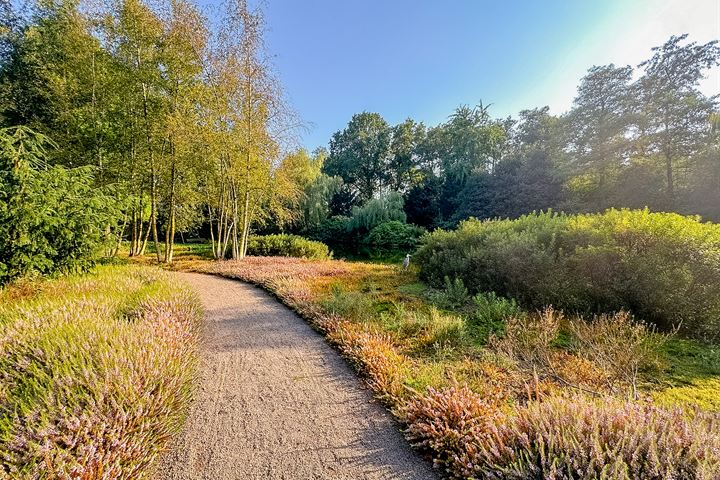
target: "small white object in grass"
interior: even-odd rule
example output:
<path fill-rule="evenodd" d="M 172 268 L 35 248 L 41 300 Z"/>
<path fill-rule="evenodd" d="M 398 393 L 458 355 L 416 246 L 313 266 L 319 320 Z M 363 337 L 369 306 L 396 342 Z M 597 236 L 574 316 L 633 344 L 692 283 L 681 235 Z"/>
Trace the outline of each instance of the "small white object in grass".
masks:
<path fill-rule="evenodd" d="M 407 269 L 408 268 L 410 263 L 410 259 L 411 255 L 410 254 L 406 254 L 406 256 L 403 261 L 403 269 Z"/>

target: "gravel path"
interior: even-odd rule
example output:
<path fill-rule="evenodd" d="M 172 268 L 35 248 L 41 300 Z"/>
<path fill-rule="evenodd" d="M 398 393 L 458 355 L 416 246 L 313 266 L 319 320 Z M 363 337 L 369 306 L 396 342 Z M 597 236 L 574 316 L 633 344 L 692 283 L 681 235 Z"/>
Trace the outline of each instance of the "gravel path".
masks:
<path fill-rule="evenodd" d="M 413 480 L 439 478 L 428 463 L 411 450 L 394 421 L 361 384 L 354 373 L 331 347 L 299 317 L 260 289 L 237 281 L 207 275 L 183 273 L 178 275 L 194 287 L 205 305 L 206 315 L 199 389 L 183 433 L 168 453 L 162 458 L 155 477 L 159 479 L 205 479 L 210 480 L 239 479 L 396 479 Z"/>

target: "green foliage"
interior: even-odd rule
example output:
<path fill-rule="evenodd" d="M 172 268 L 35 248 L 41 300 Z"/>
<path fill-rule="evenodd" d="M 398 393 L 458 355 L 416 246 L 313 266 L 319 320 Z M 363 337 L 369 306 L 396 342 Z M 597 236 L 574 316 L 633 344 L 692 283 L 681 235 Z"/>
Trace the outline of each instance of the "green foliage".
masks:
<path fill-rule="evenodd" d="M 375 314 L 373 302 L 371 296 L 365 293 L 354 291 L 346 291 L 340 284 L 333 284 L 331 288 L 330 295 L 322 301 L 323 308 L 328 312 L 355 321 L 367 321 Z"/>
<path fill-rule="evenodd" d="M 257 236 L 250 237 L 248 245 L 248 254 L 256 256 L 280 256 L 319 259 L 326 259 L 330 257 L 330 252 L 328 246 L 320 242 L 309 240 L 299 236 L 286 234 L 279 234 L 275 235 Z"/>
<path fill-rule="evenodd" d="M 302 226 L 305 231 L 316 231 L 329 218 L 330 212 L 330 203 L 334 195 L 338 192 L 342 185 L 342 179 L 338 177 L 331 177 L 321 172 L 314 180 L 305 187 L 303 199 L 301 199 L 300 206 L 302 213 Z"/>
<path fill-rule="evenodd" d="M 425 233 L 424 229 L 395 220 L 382 223 L 373 228 L 362 242 L 372 247 L 373 249 L 391 251 L 396 251 L 400 250 L 408 252 L 414 251 L 419 238 Z"/>
<path fill-rule="evenodd" d="M 352 236 L 350 230 L 350 218 L 343 216 L 332 216 L 307 232 L 307 236 L 312 239 L 331 245 L 345 244 L 351 242 Z"/>
<path fill-rule="evenodd" d="M 486 341 L 490 335 L 501 335 L 504 331 L 506 321 L 511 318 L 524 316 L 524 313 L 517 303 L 514 299 L 508 299 L 497 295 L 493 292 L 481 292 L 473 297 L 474 308 L 468 317 L 471 324 L 476 334 L 482 341 Z"/>
<path fill-rule="evenodd" d="M 59 280 L 11 286 L 0 292 L 0 448 L 0 472 L 8 478 L 142 478 L 165 447 L 169 438 L 178 432 L 190 404 L 196 364 L 196 326 L 202 314 L 199 304 L 191 293 L 171 283 L 167 275 L 156 269 L 124 266 L 99 268 L 96 273 Z"/>
<path fill-rule="evenodd" d="M 546 213 L 528 215 L 515 220 L 484 221 L 470 220 L 462 223 L 455 232 L 437 231 L 425 237 L 423 246 L 415 257 L 423 278 L 438 287 L 448 277 L 462 279 L 472 292 L 491 291 L 516 299 L 525 306 L 540 309 L 548 305 L 572 312 L 611 312 L 626 309 L 666 330 L 678 325 L 687 334 L 708 339 L 717 338 L 720 333 L 720 226 L 700 222 L 698 218 L 649 211 L 610 210 L 603 214 L 571 216 Z"/>
<path fill-rule="evenodd" d="M 88 270 L 95 262 L 106 239 L 104 230 L 117 222 L 117 201 L 102 189 L 92 187 L 94 176 L 92 166 L 68 169 L 58 166 L 44 166 L 46 147 L 51 144 L 47 138 L 23 127 L 0 129 L 0 253 L 0 284 L 28 275 L 63 273 Z"/>
<path fill-rule="evenodd" d="M 440 291 L 436 292 L 432 296 L 433 303 L 447 309 L 458 309 L 464 307 L 470 301 L 470 294 L 462 279 L 457 277 L 452 280 L 447 275 L 444 280 L 444 289 Z"/>
<path fill-rule="evenodd" d="M 404 202 L 402 196 L 395 192 L 391 192 L 386 196 L 379 198 L 373 198 L 360 207 L 354 207 L 352 211 L 352 215 L 349 228 L 360 232 L 368 232 L 377 226 L 383 223 L 393 221 L 398 221 L 402 223 L 406 222 L 406 215 L 403 208 Z"/>
<path fill-rule="evenodd" d="M 390 128 L 386 121 L 377 113 L 363 112 L 352 117 L 346 129 L 335 133 L 331 139 L 329 155 L 322 170 L 328 175 L 340 177 L 349 189 L 353 196 L 360 202 L 366 202 L 370 200 L 379 192 L 387 177 L 385 165 L 390 150 L 391 132 Z"/>

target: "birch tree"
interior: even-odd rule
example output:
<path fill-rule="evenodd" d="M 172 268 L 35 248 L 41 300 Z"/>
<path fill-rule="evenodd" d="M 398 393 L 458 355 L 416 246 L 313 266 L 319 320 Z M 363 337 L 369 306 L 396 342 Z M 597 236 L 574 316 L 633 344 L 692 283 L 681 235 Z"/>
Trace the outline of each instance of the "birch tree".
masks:
<path fill-rule="evenodd" d="M 209 201 L 215 257 L 225 257 L 229 246 L 232 259 L 242 259 L 246 256 L 248 239 L 253 222 L 262 214 L 261 210 L 271 193 L 273 167 L 279 155 L 282 131 L 287 127 L 288 111 L 283 102 L 281 90 L 270 65 L 263 42 L 264 20 L 261 9 L 251 10 L 245 0 L 231 0 L 226 3 L 224 19 L 209 60 L 208 83 L 209 87 L 207 121 L 213 130 L 212 135 L 216 159 L 215 178 L 219 183 L 213 190 L 216 199 Z"/>

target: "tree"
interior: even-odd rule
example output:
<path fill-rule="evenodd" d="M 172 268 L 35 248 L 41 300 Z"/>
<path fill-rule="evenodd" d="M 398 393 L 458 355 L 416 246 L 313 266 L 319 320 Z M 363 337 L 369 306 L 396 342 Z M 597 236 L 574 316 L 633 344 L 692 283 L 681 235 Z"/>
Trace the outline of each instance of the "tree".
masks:
<path fill-rule="evenodd" d="M 321 169 L 326 153 L 322 150 L 318 151 L 312 157 L 306 150 L 301 148 L 285 155 L 277 168 L 275 168 L 272 177 L 272 192 L 267 210 L 268 220 L 272 221 L 272 227 L 280 231 L 287 227 L 294 227 L 305 224 L 305 203 L 307 199 L 307 192 L 321 175 Z"/>
<path fill-rule="evenodd" d="M 717 96 L 708 98 L 696 88 L 706 70 L 720 64 L 720 49 L 716 40 L 699 46 L 696 42 L 681 44 L 687 39 L 686 35 L 672 36 L 662 47 L 655 47 L 653 57 L 639 65 L 644 69 L 644 74 L 635 85 L 634 94 L 639 103 L 638 108 L 639 116 L 636 128 L 639 134 L 640 151 L 647 155 L 656 155 L 663 164 L 665 173 L 667 208 L 676 208 L 676 172 L 680 163 L 686 164 L 707 142 L 710 126 L 708 120 L 717 107 Z"/>
<path fill-rule="evenodd" d="M 169 263 L 173 261 L 174 241 L 178 223 L 178 212 L 187 212 L 181 223 L 185 227 L 191 225 L 192 214 L 202 199 L 195 188 L 203 168 L 201 122 L 198 105 L 202 102 L 204 87 L 202 80 L 203 63 L 208 33 L 202 17 L 195 7 L 183 0 L 176 0 L 171 3 L 170 17 L 164 34 L 161 61 L 163 66 L 161 79 L 164 89 L 167 106 L 162 123 L 164 128 L 159 132 L 163 139 L 161 170 L 166 208 L 165 217 L 165 243 L 164 262 Z"/>
<path fill-rule="evenodd" d="M 581 82 L 571 110 L 563 119 L 569 135 L 568 148 L 570 152 L 569 173 L 583 180 L 573 185 L 580 187 L 577 191 L 573 190 L 573 208 L 580 210 L 601 210 L 613 204 L 613 193 L 627 154 L 629 142 L 626 135 L 631 113 L 629 102 L 629 84 L 632 74 L 632 67 L 617 68 L 613 65 L 599 67 L 595 66 L 591 68 Z"/>
<path fill-rule="evenodd" d="M 426 127 L 421 123 L 417 123 L 413 120 L 408 118 L 403 122 L 391 128 L 390 156 L 387 167 L 389 187 L 393 190 L 399 192 L 404 192 L 413 187 L 422 177 L 422 159 L 419 153 L 419 148 L 423 143 L 427 135 Z"/>
<path fill-rule="evenodd" d="M 118 86 L 123 89 L 124 111 L 127 120 L 128 134 L 126 141 L 127 180 L 136 192 L 132 201 L 132 221 L 131 255 L 143 255 L 151 233 L 153 238 L 157 261 L 162 261 L 158 232 L 159 177 L 158 152 L 162 145 L 157 131 L 167 107 L 162 95 L 161 60 L 160 54 L 163 34 L 163 25 L 159 16 L 139 0 L 120 0 L 106 18 L 109 47 L 118 64 Z M 149 207 L 147 226 L 143 229 L 145 207 Z"/>
<path fill-rule="evenodd" d="M 443 192 L 440 203 L 441 217 L 450 218 L 460 203 L 458 195 L 472 172 L 492 169 L 501 156 L 501 149 L 507 138 L 505 126 L 500 122 L 492 120 L 487 107 L 481 104 L 476 107 L 460 106 L 450 117 L 447 122 L 431 129 L 428 133 L 426 143 L 422 148 L 426 164 L 431 171 L 439 171 L 443 179 Z"/>
<path fill-rule="evenodd" d="M 351 230 L 364 234 L 371 230 L 382 223 L 393 221 L 406 222 L 406 216 L 403 209 L 404 203 L 402 196 L 396 192 L 391 192 L 387 195 L 382 197 L 372 199 L 361 207 L 354 207 L 351 219 L 349 226 Z"/>
<path fill-rule="evenodd" d="M 92 187 L 93 167 L 87 166 L 70 169 L 47 163 L 48 150 L 56 146 L 49 138 L 26 127 L 0 128 L 0 284 L 28 275 L 85 271 L 95 263 L 107 238 L 104 226 L 117 220 L 116 203 L 108 192 Z"/>
<path fill-rule="evenodd" d="M 348 193 L 353 199 L 353 204 L 362 204 L 383 191 L 388 185 L 390 180 L 387 169 L 390 153 L 392 130 L 384 119 L 377 113 L 364 112 L 353 116 L 346 128 L 333 134 L 330 144 L 330 152 L 323 169 L 324 173 L 342 178 Z"/>
<path fill-rule="evenodd" d="M 710 133 L 707 137 L 707 145 L 697 156 L 693 170 L 690 177 L 690 186 L 686 201 L 688 210 L 701 215 L 705 218 L 716 222 L 720 221 L 720 113 L 714 113 L 709 117 Z"/>
<path fill-rule="evenodd" d="M 582 197 L 577 196 L 578 203 L 577 207 L 582 210 L 589 209 L 602 210 L 614 204 L 616 183 L 619 179 L 629 153 L 630 143 L 627 133 L 632 119 L 632 110 L 630 104 L 630 86 L 633 70 L 630 66 L 616 68 L 613 64 L 606 66 L 593 66 L 582 79 L 571 110 L 564 119 L 569 138 L 568 144 L 571 156 L 570 169 L 572 173 L 583 177 L 585 186 Z"/>
<path fill-rule="evenodd" d="M 410 189 L 405 196 L 405 204 L 404 209 L 409 223 L 428 228 L 433 228 L 437 225 L 440 214 L 440 205 L 443 183 L 440 177 L 430 173 L 425 176 L 425 178 Z"/>
<path fill-rule="evenodd" d="M 260 217 L 272 194 L 272 175 L 273 165 L 279 155 L 281 134 L 293 125 L 292 114 L 284 103 L 279 84 L 273 74 L 263 43 L 264 21 L 261 9 L 251 10 L 245 0 L 233 0 L 228 3 L 224 22 L 216 42 L 215 50 L 211 52 L 207 73 L 209 88 L 206 123 L 214 130 L 210 135 L 217 162 L 215 180 L 218 184 L 213 191 L 214 199 L 208 199 L 211 209 L 211 221 L 218 235 L 213 234 L 215 257 L 223 258 L 229 243 L 232 247 L 231 254 L 234 259 L 245 258 L 251 225 Z"/>

